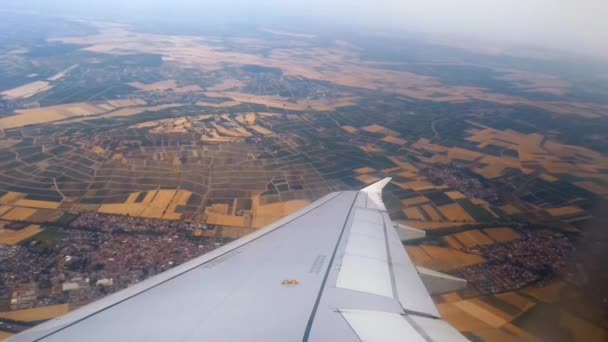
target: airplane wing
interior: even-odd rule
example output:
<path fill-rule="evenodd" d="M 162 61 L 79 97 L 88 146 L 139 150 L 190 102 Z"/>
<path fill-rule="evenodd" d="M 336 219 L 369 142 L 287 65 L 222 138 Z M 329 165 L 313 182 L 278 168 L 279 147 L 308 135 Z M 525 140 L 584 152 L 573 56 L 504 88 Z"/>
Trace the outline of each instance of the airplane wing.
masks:
<path fill-rule="evenodd" d="M 382 202 L 381 190 L 391 179 L 385 179 L 361 191 L 346 191 L 329 194 L 304 209 L 252 234 L 128 288 L 14 336 L 11 341 L 302 341 L 465 341 L 467 340 L 440 317 L 415 267 L 406 253 Z"/>

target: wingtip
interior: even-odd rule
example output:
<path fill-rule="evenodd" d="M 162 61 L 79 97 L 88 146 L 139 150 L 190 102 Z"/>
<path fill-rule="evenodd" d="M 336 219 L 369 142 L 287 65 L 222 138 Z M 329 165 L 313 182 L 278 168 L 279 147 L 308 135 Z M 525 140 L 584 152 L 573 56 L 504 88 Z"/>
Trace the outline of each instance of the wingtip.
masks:
<path fill-rule="evenodd" d="M 362 191 L 368 193 L 374 193 L 381 194 L 383 189 L 392 179 L 391 177 L 388 177 L 374 183 L 361 190 Z"/>

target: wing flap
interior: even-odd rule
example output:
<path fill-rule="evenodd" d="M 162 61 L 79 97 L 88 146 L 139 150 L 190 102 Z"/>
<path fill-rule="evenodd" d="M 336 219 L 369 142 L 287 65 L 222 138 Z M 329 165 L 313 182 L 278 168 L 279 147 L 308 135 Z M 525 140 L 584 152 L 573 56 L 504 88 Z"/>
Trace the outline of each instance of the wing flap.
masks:
<path fill-rule="evenodd" d="M 388 297 L 393 297 L 393 289 L 391 283 L 391 279 L 389 267 L 385 261 L 363 257 L 355 255 L 346 255 L 343 260 L 336 285 L 339 288 L 357 291 Z"/>
<path fill-rule="evenodd" d="M 403 342 L 405 336 L 408 341 L 417 342 L 427 342 L 405 318 L 401 314 L 364 310 L 340 310 L 341 314 L 355 332 L 361 341 L 370 342 Z"/>

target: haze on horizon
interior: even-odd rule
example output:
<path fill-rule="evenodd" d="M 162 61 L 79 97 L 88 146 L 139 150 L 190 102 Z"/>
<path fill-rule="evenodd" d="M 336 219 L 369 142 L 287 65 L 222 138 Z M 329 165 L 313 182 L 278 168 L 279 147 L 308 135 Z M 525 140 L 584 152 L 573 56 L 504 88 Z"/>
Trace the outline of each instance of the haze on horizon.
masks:
<path fill-rule="evenodd" d="M 78 15 L 112 17 L 141 20 L 147 17 L 164 18 L 170 21 L 191 20 L 222 22 L 228 24 L 234 22 L 285 26 L 295 22 L 334 25 L 340 28 L 370 30 L 401 33 L 406 32 L 427 34 L 435 36 L 450 36 L 507 45 L 559 49 L 608 61 L 608 2 L 604 0 L 466 0 L 429 0 L 422 2 L 414 0 L 289 0 L 229 0 L 225 1 L 195 0 L 91 0 L 85 2 L 74 0 L 18 0 L 0 5 L 0 9 L 33 11 L 61 15 Z"/>

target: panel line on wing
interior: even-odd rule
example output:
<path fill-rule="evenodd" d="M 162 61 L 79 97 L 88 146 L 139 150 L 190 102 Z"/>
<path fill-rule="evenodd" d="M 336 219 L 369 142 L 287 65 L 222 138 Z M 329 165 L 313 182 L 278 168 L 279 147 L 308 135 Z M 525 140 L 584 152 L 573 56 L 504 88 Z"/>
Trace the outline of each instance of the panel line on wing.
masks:
<path fill-rule="evenodd" d="M 341 242 L 348 223 L 351 218 L 351 214 L 355 204 L 359 195 L 358 193 L 353 200 L 351 204 L 345 220 L 336 243 L 330 259 L 322 282 L 320 287 L 319 292 L 312 310 L 308 320 L 304 334 L 302 340 L 304 342 L 308 342 L 312 328 L 313 323 L 327 282 L 327 280 L 332 269 L 337 252 Z"/>
<path fill-rule="evenodd" d="M 393 298 L 399 298 L 398 296 L 397 287 L 393 266 L 392 259 L 390 251 L 387 228 L 387 224 L 384 216 L 382 216 L 385 240 L 384 241 L 385 244 L 387 261 L 389 266 L 390 279 L 391 283 Z"/>

